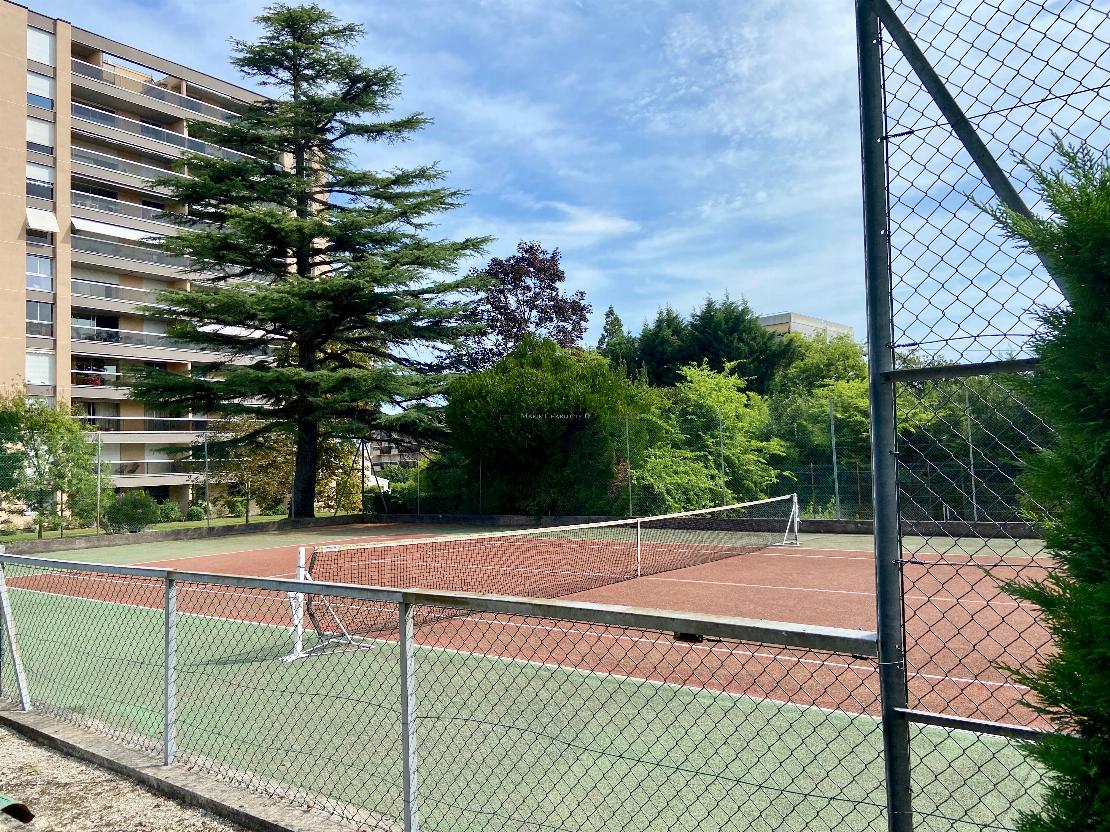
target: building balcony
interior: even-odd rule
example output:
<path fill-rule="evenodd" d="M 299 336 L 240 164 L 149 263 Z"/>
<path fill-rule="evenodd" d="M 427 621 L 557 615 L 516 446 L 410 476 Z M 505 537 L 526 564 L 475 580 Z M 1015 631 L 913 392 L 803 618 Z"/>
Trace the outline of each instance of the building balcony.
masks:
<path fill-rule="evenodd" d="M 74 233 L 71 239 L 74 263 L 100 267 L 119 272 L 172 277 L 182 277 L 182 271 L 189 268 L 191 262 L 186 258 L 149 248 L 90 237 Z"/>
<path fill-rule="evenodd" d="M 130 389 L 123 381 L 123 377 L 121 373 L 98 370 L 76 370 L 71 370 L 71 387 L 73 399 L 82 400 L 103 400 L 118 401 L 127 399 L 130 394 Z"/>
<path fill-rule="evenodd" d="M 127 76 L 106 67 L 94 65 L 75 58 L 71 60 L 71 70 L 76 80 L 83 79 L 114 87 L 120 91 L 152 99 L 151 105 L 157 109 L 165 109 L 158 104 L 166 104 L 187 112 L 188 117 L 198 116 L 225 122 L 235 118 L 235 113 L 189 96 L 174 92 L 164 87 Z M 127 100 L 133 100 L 130 95 Z"/>
<path fill-rule="evenodd" d="M 75 102 L 72 105 L 73 126 L 75 130 L 106 138 L 122 139 L 131 143 L 136 139 L 149 141 L 165 146 L 230 160 L 250 159 L 250 156 L 153 125 L 148 124 Z M 139 141 L 137 146 L 144 146 L 144 142 Z"/>
<path fill-rule="evenodd" d="M 75 208 L 83 208 L 88 210 L 120 216 L 134 218 L 163 225 L 169 225 L 164 216 L 166 212 L 162 209 L 149 207 L 138 203 L 128 202 L 87 193 L 74 189 L 71 193 L 71 205 Z"/>
<path fill-rule="evenodd" d="M 74 174 L 98 181 L 142 191 L 147 191 L 153 194 L 161 194 L 160 190 L 150 184 L 168 175 L 175 175 L 171 169 L 137 162 L 109 154 L 73 146 L 71 153 Z"/>
<path fill-rule="evenodd" d="M 71 281 L 72 303 L 74 307 L 128 314 L 135 314 L 137 305 L 151 305 L 155 303 L 157 293 L 147 290 L 76 278 Z"/>
<path fill-rule="evenodd" d="M 264 348 L 259 348 L 247 354 L 232 357 L 230 353 L 179 341 L 160 333 L 125 330 L 74 323 L 71 327 L 71 352 L 75 355 L 178 363 L 197 362 L 229 361 L 234 364 L 250 364 L 268 351 Z"/>
<path fill-rule="evenodd" d="M 200 441 L 215 423 L 205 418 L 136 417 L 126 416 L 77 416 L 97 435 L 95 439 L 103 444 L 144 444 L 164 446 L 171 445 L 177 446 L 190 445 Z"/>
<path fill-rule="evenodd" d="M 102 472 L 109 475 L 114 486 L 119 487 L 132 487 L 166 485 L 182 485 L 197 482 L 199 477 L 203 476 L 203 463 L 195 460 L 179 460 L 152 459 L 148 460 L 102 461 Z"/>

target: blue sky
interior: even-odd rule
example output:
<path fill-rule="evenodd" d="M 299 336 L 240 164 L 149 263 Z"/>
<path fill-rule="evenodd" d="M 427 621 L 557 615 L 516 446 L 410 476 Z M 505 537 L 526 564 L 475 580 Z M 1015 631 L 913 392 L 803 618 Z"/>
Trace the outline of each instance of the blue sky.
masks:
<path fill-rule="evenodd" d="M 398 110 L 421 110 L 435 123 L 406 145 L 362 149 L 359 156 L 369 167 L 436 161 L 449 173 L 449 184 L 471 192 L 466 206 L 441 219 L 440 235 L 487 234 L 497 237 L 488 254 L 508 255 L 522 238 L 561 248 L 570 287 L 585 289 L 594 311 L 589 337 L 596 340 L 602 314 L 610 303 L 634 331 L 664 303 L 686 313 L 709 295 L 745 296 L 759 312 L 797 311 L 850 323 L 862 338 L 864 315 L 858 125 L 852 4 L 846 0 L 368 0 L 357 2 L 322 1 L 341 18 L 363 23 L 367 34 L 358 51 L 369 64 L 392 64 L 406 76 Z M 39 1 L 32 8 L 230 80 L 241 80 L 228 63 L 228 36 L 250 38 L 262 2 L 82 0 Z"/>

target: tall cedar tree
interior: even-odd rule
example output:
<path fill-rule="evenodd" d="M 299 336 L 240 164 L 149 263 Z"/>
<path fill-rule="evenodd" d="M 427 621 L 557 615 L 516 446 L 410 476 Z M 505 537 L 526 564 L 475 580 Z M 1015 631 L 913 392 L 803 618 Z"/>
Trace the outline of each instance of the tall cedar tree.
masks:
<path fill-rule="evenodd" d="M 230 123 L 191 122 L 189 135 L 236 152 L 214 156 L 186 153 L 179 175 L 164 182 L 174 202 L 189 206 L 189 217 L 170 215 L 181 227 L 163 248 L 192 258 L 198 278 L 190 290 L 162 292 L 159 315 L 171 319 L 170 335 L 235 356 L 229 360 L 196 366 L 189 376 L 149 368 L 135 381 L 135 396 L 161 408 L 259 419 L 246 441 L 284 432 L 293 436 L 296 448 L 290 517 L 313 517 L 320 443 L 330 436 L 364 436 L 377 428 L 404 435 L 435 430 L 427 398 L 442 389 L 443 356 L 475 331 L 471 297 L 480 279 L 452 277 L 460 259 L 482 252 L 486 238 L 445 241 L 424 236 L 433 215 L 458 206 L 464 193 L 441 186 L 443 174 L 435 165 L 375 172 L 354 167 L 349 146 L 355 141 L 396 142 L 430 123 L 421 113 L 388 120 L 391 101 L 399 92 L 399 74 L 390 67 L 369 68 L 346 50 L 362 36 L 361 26 L 345 24 L 320 6 L 275 4 L 255 19 L 263 31 L 257 42 L 233 41 L 233 63 L 248 77 L 273 90 L 275 97 L 253 104 Z"/>
<path fill-rule="evenodd" d="M 476 308 L 479 323 L 486 329 L 486 336 L 467 345 L 458 357 L 462 366 L 474 370 L 486 369 L 510 353 L 529 336 L 553 341 L 563 348 L 577 347 L 585 333 L 591 305 L 585 301 L 585 293 L 581 290 L 565 295 L 560 289 L 566 278 L 558 248 L 548 252 L 539 242 L 520 241 L 515 255 L 504 258 L 492 258 L 485 268 L 472 270 L 471 277 L 484 281 L 485 287 Z"/>
<path fill-rule="evenodd" d="M 1064 163 L 1062 171 L 1029 168 L 1052 217 L 1025 217 L 1001 208 L 991 211 L 1009 236 L 1047 262 L 1068 294 L 1070 306 L 1041 313 L 1044 330 L 1034 346 L 1041 365 L 1032 378 L 1032 392 L 1059 437 L 1055 445 L 1033 457 L 1023 481 L 1031 496 L 1050 511 L 1045 541 L 1060 567 L 1044 580 L 1012 582 L 1008 587 L 1015 596 L 1039 605 L 1056 649 L 1042 657 L 1038 666 L 1021 667 L 1016 678 L 1034 691 L 1033 706 L 1060 730 L 1026 745 L 1027 752 L 1051 772 L 1040 812 L 1022 815 L 1020 826 L 1024 832 L 1061 832 L 1065 830 L 1110 830 L 1110 372 L 1110 168 L 1110 158 L 1059 144 L 1057 150 Z"/>

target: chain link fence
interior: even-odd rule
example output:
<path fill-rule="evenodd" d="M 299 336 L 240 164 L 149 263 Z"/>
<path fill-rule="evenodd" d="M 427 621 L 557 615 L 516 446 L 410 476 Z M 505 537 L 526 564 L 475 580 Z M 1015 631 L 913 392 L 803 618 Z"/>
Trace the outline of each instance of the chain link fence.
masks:
<path fill-rule="evenodd" d="M 4 657 L 0 667 L 0 700 L 26 706 L 284 803 L 335 817 L 359 829 L 628 830 L 879 830 L 886 826 L 882 727 L 874 633 L 541 601 L 375 589 L 272 579 L 199 575 L 136 567 L 97 566 L 0 555 Z M 1037 774 L 1015 751 L 993 738 L 973 738 L 938 727 L 922 727 L 915 736 L 923 828 L 993 827 L 1036 800 Z M 305 593 L 337 607 L 394 607 L 396 627 L 288 661 Z M 967 761 L 962 782 L 952 783 L 951 761 Z M 960 797 L 969 791 L 980 799 L 969 808 Z M 304 621 L 306 647 L 314 636 Z"/>
<path fill-rule="evenodd" d="M 1006 241 L 981 206 L 999 202 L 1020 213 L 1040 210 L 1025 163 L 1052 165 L 1057 141 L 1088 144 L 1098 153 L 1110 145 L 1110 73 L 1105 60 L 1110 41 L 1110 15 L 1105 4 L 1081 0 L 963 3 L 956 0 L 859 0 L 857 11 L 861 74 L 873 446 L 875 458 L 875 519 L 884 709 L 888 740 L 888 772 L 908 786 L 890 793 L 892 830 L 921 826 L 934 790 L 948 790 L 971 814 L 984 804 L 966 776 L 985 764 L 997 765 L 1014 743 L 1048 727 L 1025 703 L 1027 691 L 1012 682 L 1006 666 L 1031 665 L 1051 647 L 1037 609 L 1000 592 L 1000 580 L 1042 577 L 1054 567 L 1041 542 L 1015 532 L 1014 520 L 1035 522 L 1046 513 L 1023 490 L 1021 473 L 1028 458 L 1053 442 L 1052 431 L 1031 408 L 1023 391 L 1035 367 L 1031 345 L 1039 330 L 1038 311 L 1066 302 L 1045 264 Z M 966 740 L 958 753 L 942 761 L 920 741 L 926 724 L 943 725 Z M 977 522 L 955 537 L 930 521 L 955 516 Z M 941 771 L 929 785 L 920 772 L 929 766 Z"/>

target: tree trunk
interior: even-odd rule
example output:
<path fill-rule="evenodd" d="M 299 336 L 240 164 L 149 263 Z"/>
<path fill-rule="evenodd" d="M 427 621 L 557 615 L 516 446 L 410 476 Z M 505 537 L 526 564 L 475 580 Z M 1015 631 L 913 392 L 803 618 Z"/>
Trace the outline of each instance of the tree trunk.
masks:
<path fill-rule="evenodd" d="M 289 514 L 290 518 L 309 518 L 314 517 L 319 430 L 316 422 L 301 416 L 297 421 L 297 443 L 290 509 Z"/>

